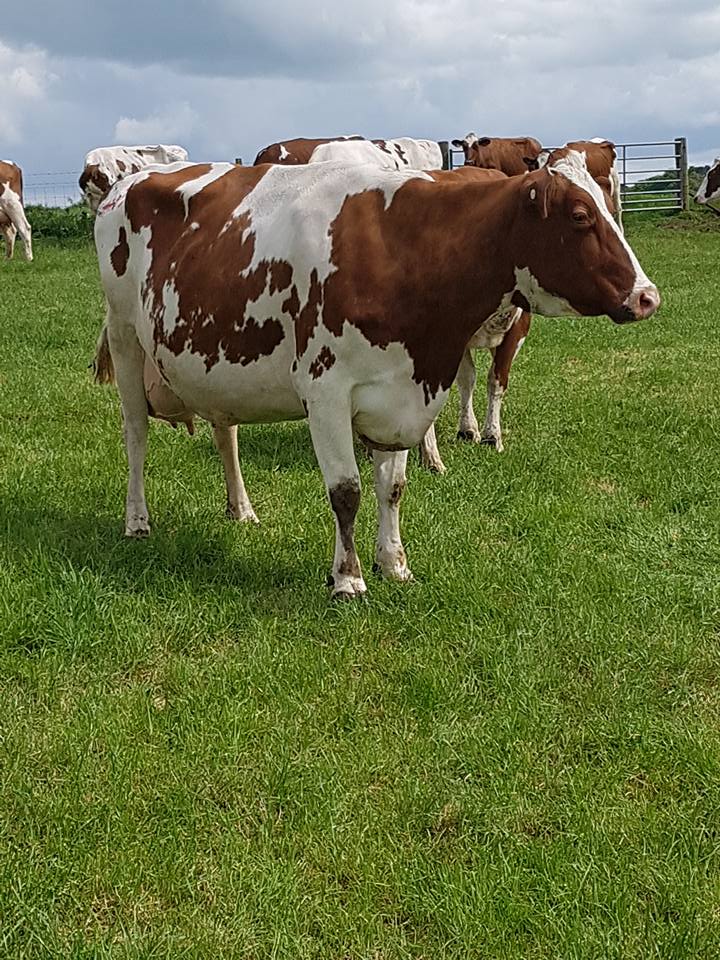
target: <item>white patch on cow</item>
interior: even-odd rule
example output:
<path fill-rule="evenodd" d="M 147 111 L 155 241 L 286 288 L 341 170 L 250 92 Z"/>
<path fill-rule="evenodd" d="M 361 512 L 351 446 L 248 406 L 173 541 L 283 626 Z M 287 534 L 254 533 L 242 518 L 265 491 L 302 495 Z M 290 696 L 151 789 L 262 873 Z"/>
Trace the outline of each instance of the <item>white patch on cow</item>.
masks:
<path fill-rule="evenodd" d="M 307 301 L 310 288 L 310 275 L 313 267 L 316 271 L 321 285 L 336 268 L 331 261 L 332 242 L 330 228 L 348 197 L 371 190 L 383 192 L 386 209 L 390 206 L 397 190 L 410 180 L 417 178 L 431 180 L 430 176 L 419 171 L 398 171 L 369 164 L 350 165 L 334 162 L 296 166 L 272 165 L 232 214 L 233 220 L 248 216 L 251 226 L 247 229 L 255 234 L 253 257 L 244 274 L 249 276 L 263 261 L 284 260 L 293 265 L 293 281 L 302 307 Z"/>
<path fill-rule="evenodd" d="M 354 165 L 369 163 L 381 168 L 400 169 L 401 164 L 377 145 L 368 140 L 351 141 L 343 140 L 318 145 L 313 151 L 308 162 L 312 164 L 319 163 L 333 162 Z"/>
<path fill-rule="evenodd" d="M 515 289 L 520 292 L 531 307 L 532 312 L 547 316 L 580 316 L 578 312 L 566 299 L 547 292 L 538 281 L 527 267 L 520 268 L 515 267 L 516 284 Z"/>
<path fill-rule="evenodd" d="M 492 349 L 498 346 L 507 332 L 519 318 L 522 311 L 510 303 L 511 293 L 504 298 L 500 307 L 485 321 L 468 342 L 468 347 L 472 349 Z"/>
<path fill-rule="evenodd" d="M 280 145 L 280 150 L 279 154 L 280 160 L 284 160 L 285 159 L 289 156 L 289 153 L 283 144 Z"/>
<path fill-rule="evenodd" d="M 535 200 L 536 196 L 536 189 L 534 188 L 532 188 L 530 192 L 530 198 L 531 200 Z"/>
<path fill-rule="evenodd" d="M 184 203 L 186 218 L 189 214 L 189 203 L 191 199 L 209 185 L 236 168 L 234 164 L 226 163 L 211 163 L 208 172 L 184 183 L 175 190 L 182 198 Z M 161 168 L 156 172 L 173 172 L 184 167 L 178 165 L 172 165 L 167 168 Z"/>
<path fill-rule="evenodd" d="M 198 222 L 192 222 L 189 227 L 190 230 L 194 231 L 200 228 L 198 227 L 200 226 Z"/>
<path fill-rule="evenodd" d="M 632 296 L 640 290 L 651 288 L 656 289 L 644 272 L 618 225 L 609 212 L 601 189 L 587 171 L 584 152 L 569 150 L 566 155 L 547 168 L 552 173 L 559 173 L 563 175 L 578 187 L 590 194 L 600 214 L 611 226 L 626 251 L 635 272 L 635 280 L 633 288 L 625 304 L 627 304 Z M 535 312 L 543 313 L 541 309 Z"/>

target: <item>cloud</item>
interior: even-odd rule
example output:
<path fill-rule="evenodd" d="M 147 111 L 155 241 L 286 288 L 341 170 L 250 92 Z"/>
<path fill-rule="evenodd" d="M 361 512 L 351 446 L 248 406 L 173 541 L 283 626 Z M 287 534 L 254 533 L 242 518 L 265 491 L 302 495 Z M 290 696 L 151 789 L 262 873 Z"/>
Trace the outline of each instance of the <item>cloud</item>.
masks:
<path fill-rule="evenodd" d="M 115 125 L 115 141 L 119 143 L 133 144 L 152 143 L 168 143 L 189 138 L 197 125 L 198 115 L 189 103 L 185 102 L 166 109 L 165 113 L 157 113 L 143 119 L 121 117 Z"/>
<path fill-rule="evenodd" d="M 49 68 L 47 55 L 42 51 L 32 48 L 16 50 L 0 41 L 0 88 L 5 92 L 0 101 L 0 139 L 13 146 L 23 141 L 24 121 L 33 101 L 40 101 L 46 96 L 48 88 L 56 78 Z"/>

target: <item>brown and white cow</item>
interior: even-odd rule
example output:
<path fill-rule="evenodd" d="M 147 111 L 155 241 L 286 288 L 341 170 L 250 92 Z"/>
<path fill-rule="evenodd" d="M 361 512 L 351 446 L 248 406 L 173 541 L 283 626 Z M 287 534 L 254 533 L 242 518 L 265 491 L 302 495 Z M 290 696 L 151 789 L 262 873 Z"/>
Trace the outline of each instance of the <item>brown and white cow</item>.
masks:
<path fill-rule="evenodd" d="M 225 468 L 228 498 L 237 516 L 255 517 L 241 479 L 236 443 L 236 424 L 306 418 L 337 524 L 332 594 L 345 598 L 366 592 L 354 541 L 354 522 L 361 498 L 354 446 L 354 431 L 373 448 L 379 520 L 376 561 L 385 577 L 403 581 L 411 578 L 400 536 L 399 515 L 408 449 L 418 444 L 445 402 L 469 339 L 487 317 L 489 324 L 515 306 L 546 315 L 609 315 L 618 324 L 652 315 L 660 299 L 605 207 L 601 193 L 578 154 L 525 177 L 494 181 L 434 180 L 428 173 L 330 163 L 295 166 L 176 165 L 119 181 L 100 206 L 95 231 L 101 276 L 108 305 L 107 336 L 122 403 L 129 468 L 125 531 L 129 537 L 145 536 L 150 532 L 143 478 L 148 415 L 143 379 L 144 356 L 148 354 L 187 409 L 211 422 Z"/>
<path fill-rule="evenodd" d="M 358 135 L 320 139 L 298 139 L 275 143 L 261 150 L 254 161 L 254 165 L 269 163 L 292 165 L 330 161 L 334 160 L 352 164 L 369 162 L 398 169 L 413 169 L 424 170 L 441 169 L 443 164 L 442 153 L 438 143 L 430 140 L 407 138 L 369 140 Z"/>
<path fill-rule="evenodd" d="M 31 228 L 24 211 L 23 202 L 23 181 L 21 168 L 11 161 L 0 161 L 0 230 L 5 238 L 6 258 L 11 259 L 13 255 L 15 239 L 18 234 L 22 242 L 26 260 L 32 261 L 33 257 L 32 251 Z"/>
<path fill-rule="evenodd" d="M 180 146 L 159 144 L 140 146 L 116 146 L 95 148 L 86 155 L 83 171 L 79 179 L 79 185 L 91 210 L 95 213 L 99 205 L 114 183 L 126 176 L 153 164 L 168 164 L 188 160 L 188 152 Z"/>
<path fill-rule="evenodd" d="M 704 205 L 717 198 L 720 197 L 720 157 L 714 160 L 698 189 L 695 196 L 695 201 L 700 204 Z M 713 210 L 715 209 L 709 206 L 709 209 Z"/>
<path fill-rule="evenodd" d="M 529 137 L 510 138 L 486 137 L 479 138 L 476 133 L 470 132 L 462 139 L 453 139 L 452 145 L 463 150 L 466 165 L 487 169 L 499 170 L 509 176 L 519 175 L 537 168 L 537 159 L 543 147 L 535 138 Z"/>

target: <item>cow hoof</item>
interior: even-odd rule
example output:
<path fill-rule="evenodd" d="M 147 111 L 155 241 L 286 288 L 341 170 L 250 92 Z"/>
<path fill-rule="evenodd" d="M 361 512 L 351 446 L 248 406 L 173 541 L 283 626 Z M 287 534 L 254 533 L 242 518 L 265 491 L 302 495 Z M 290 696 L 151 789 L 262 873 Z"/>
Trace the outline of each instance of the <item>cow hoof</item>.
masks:
<path fill-rule="evenodd" d="M 475 443 L 480 442 L 480 438 L 477 432 L 471 428 L 467 430 L 462 430 L 458 431 L 457 435 L 457 439 L 467 442 Z"/>
<path fill-rule="evenodd" d="M 240 510 L 231 506 L 230 504 L 227 504 L 225 512 L 225 517 L 230 520 L 236 522 L 252 523 L 258 526 L 260 522 L 255 513 L 252 509 L 248 510 Z"/>
<path fill-rule="evenodd" d="M 414 578 L 403 555 L 402 559 L 398 557 L 395 561 L 391 560 L 384 564 L 376 560 L 373 564 L 373 572 L 381 574 L 385 579 L 403 583 L 412 581 Z"/>
<path fill-rule="evenodd" d="M 498 452 L 503 452 L 503 446 L 502 442 L 499 438 L 492 436 L 483 436 L 479 442 L 483 445 L 492 447 Z"/>
<path fill-rule="evenodd" d="M 446 472 L 446 468 L 444 464 L 441 460 L 429 460 L 421 457 L 421 466 L 431 472 L 438 474 L 443 474 Z"/>
<path fill-rule="evenodd" d="M 362 577 L 351 577 L 343 575 L 336 578 L 332 575 L 328 579 L 328 585 L 332 587 L 332 599 L 343 601 L 352 599 L 363 596 L 366 592 L 366 586 Z"/>
<path fill-rule="evenodd" d="M 126 522 L 125 533 L 125 537 L 133 539 L 144 539 L 150 536 L 150 526 L 147 518 L 134 517 Z"/>

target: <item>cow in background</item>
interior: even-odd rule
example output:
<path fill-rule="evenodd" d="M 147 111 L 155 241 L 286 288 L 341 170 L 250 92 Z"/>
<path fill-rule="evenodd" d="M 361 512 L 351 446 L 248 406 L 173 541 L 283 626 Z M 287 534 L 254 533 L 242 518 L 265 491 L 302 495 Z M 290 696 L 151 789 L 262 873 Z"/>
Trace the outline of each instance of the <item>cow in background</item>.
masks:
<path fill-rule="evenodd" d="M 403 138 L 369 140 L 358 135 L 318 139 L 298 139 L 275 143 L 261 150 L 256 157 L 254 165 L 269 163 L 292 165 L 336 160 L 352 164 L 368 162 L 397 169 L 415 169 L 428 170 L 441 169 L 443 164 L 442 153 L 437 142 L 423 139 Z"/>
<path fill-rule="evenodd" d="M 188 161 L 188 152 L 180 146 L 159 144 L 150 146 L 115 146 L 94 148 L 86 156 L 83 170 L 78 182 L 88 205 L 93 212 L 97 212 L 98 207 L 114 183 L 131 173 L 135 173 L 150 165 L 157 164 L 166 164 Z"/>
<path fill-rule="evenodd" d="M 32 262 L 33 256 L 32 252 L 31 227 L 24 212 L 23 201 L 23 185 L 22 172 L 19 166 L 10 161 L 0 161 L 0 230 L 5 238 L 6 252 L 6 258 L 11 259 L 13 255 L 15 239 L 18 234 L 23 244 L 25 259 Z"/>
<path fill-rule="evenodd" d="M 698 189 L 695 196 L 695 201 L 700 204 L 704 205 L 717 198 L 720 197 L 720 156 L 714 160 Z"/>
<path fill-rule="evenodd" d="M 553 162 L 565 155 L 570 149 L 584 154 L 588 171 L 593 179 L 602 189 L 608 209 L 617 221 L 622 231 L 622 201 L 619 176 L 617 170 L 615 143 L 606 139 L 596 138 L 591 140 L 573 141 L 568 142 L 561 148 L 543 150 L 538 157 L 538 165 L 542 166 L 549 162 Z"/>
<path fill-rule="evenodd" d="M 531 137 L 510 138 L 488 137 L 479 138 L 476 133 L 470 132 L 462 139 L 453 139 L 452 146 L 463 150 L 466 165 L 486 169 L 498 170 L 509 176 L 519 175 L 538 168 L 537 159 L 542 149 L 540 142 Z"/>

